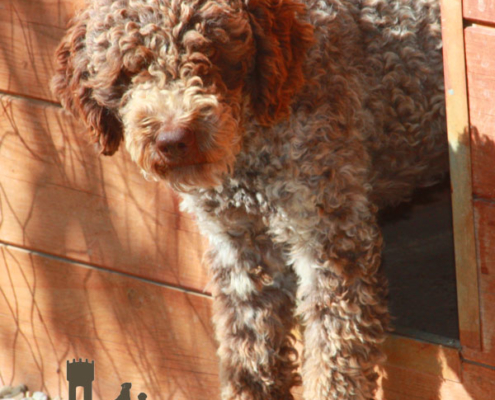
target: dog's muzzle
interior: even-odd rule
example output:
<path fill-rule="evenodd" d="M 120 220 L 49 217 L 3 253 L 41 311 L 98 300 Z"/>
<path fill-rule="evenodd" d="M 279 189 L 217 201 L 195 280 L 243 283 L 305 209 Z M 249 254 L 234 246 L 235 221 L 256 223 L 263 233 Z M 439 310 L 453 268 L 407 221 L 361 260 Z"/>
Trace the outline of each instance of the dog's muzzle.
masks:
<path fill-rule="evenodd" d="M 195 134 L 190 129 L 184 128 L 177 128 L 160 132 L 156 139 L 156 145 L 157 149 L 160 153 L 162 161 L 169 166 L 181 166 L 197 164 L 205 162 L 205 158 L 199 150 Z"/>

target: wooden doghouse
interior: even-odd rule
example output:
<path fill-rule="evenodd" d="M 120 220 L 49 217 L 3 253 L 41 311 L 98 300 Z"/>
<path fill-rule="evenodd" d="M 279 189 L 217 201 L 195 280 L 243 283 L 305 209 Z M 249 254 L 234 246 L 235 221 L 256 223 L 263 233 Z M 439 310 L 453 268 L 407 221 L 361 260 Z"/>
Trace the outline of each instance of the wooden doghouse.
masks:
<path fill-rule="evenodd" d="M 132 396 L 145 391 L 150 399 L 172 399 L 211 400 L 219 397 L 215 345 L 211 324 L 211 300 L 204 288 L 209 278 L 201 259 L 206 245 L 190 216 L 178 212 L 178 198 L 161 183 L 146 182 L 124 152 L 119 152 L 111 159 L 97 156 L 82 134 L 83 128 L 59 107 L 49 90 L 49 80 L 53 72 L 53 54 L 69 18 L 84 0 L 0 0 L 0 386 L 25 383 L 33 390 L 42 390 L 53 396 L 68 397 L 66 361 L 81 358 L 95 361 L 94 399 L 117 398 L 123 382 L 132 382 Z M 483 0 L 443 0 L 443 22 L 445 49 L 449 138 L 451 145 L 451 170 L 460 340 L 444 345 L 393 334 L 384 345 L 389 360 L 381 370 L 380 399 L 488 400 L 495 398 L 495 167 L 495 53 L 495 1 Z"/>

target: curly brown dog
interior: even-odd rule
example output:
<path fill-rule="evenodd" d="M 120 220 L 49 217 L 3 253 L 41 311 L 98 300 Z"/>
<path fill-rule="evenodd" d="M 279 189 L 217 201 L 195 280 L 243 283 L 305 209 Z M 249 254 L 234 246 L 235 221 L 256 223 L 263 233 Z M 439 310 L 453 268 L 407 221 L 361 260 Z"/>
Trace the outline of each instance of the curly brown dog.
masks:
<path fill-rule="evenodd" d="M 447 148 L 444 121 L 444 102 L 439 8 L 435 0 L 248 0 L 93 0 L 75 17 L 58 50 L 58 69 L 52 86 L 65 107 L 85 122 L 104 155 L 115 153 L 122 139 L 134 160 L 147 177 L 165 180 L 182 195 L 184 209 L 196 214 L 201 231 L 209 238 L 216 327 L 224 400 L 293 400 L 290 389 L 300 381 L 292 331 L 298 316 L 304 328 L 304 351 L 302 372 L 305 399 L 373 400 L 377 376 L 375 368 L 382 357 L 380 349 L 388 322 L 385 279 L 379 274 L 382 240 L 375 218 L 378 208 L 407 199 L 416 187 L 433 184 L 447 169 Z"/>

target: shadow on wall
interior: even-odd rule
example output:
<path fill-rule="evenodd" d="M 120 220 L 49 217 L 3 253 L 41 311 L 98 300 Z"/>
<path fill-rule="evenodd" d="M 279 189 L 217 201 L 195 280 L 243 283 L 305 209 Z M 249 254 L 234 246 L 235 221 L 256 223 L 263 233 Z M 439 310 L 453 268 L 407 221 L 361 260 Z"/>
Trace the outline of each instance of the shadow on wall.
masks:
<path fill-rule="evenodd" d="M 5 385 L 25 381 L 30 388 L 43 390 L 53 397 L 67 394 L 65 378 L 65 360 L 74 356 L 94 356 L 98 363 L 98 371 L 94 386 L 95 395 L 99 398 L 108 397 L 118 381 L 132 380 L 154 398 L 176 398 L 199 399 L 216 393 L 218 383 L 216 372 L 215 348 L 211 340 L 209 303 L 207 299 L 185 293 L 168 291 L 159 286 L 135 281 L 124 276 L 70 266 L 65 263 L 2 246 L 1 317 L 3 329 L 2 336 L 2 380 Z"/>

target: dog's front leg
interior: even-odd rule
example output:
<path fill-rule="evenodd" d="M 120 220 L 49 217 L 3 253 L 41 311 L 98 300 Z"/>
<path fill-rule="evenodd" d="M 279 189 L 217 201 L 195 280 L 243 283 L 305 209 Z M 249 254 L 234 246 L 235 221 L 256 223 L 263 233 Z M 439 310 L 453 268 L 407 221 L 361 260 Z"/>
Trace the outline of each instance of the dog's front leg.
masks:
<path fill-rule="evenodd" d="M 270 239 L 263 231 L 254 228 L 252 222 L 244 221 L 237 214 L 232 225 L 228 227 L 215 220 L 217 234 L 210 234 L 210 266 L 213 274 L 214 320 L 219 347 L 218 352 L 221 364 L 222 400 L 292 400 L 290 388 L 301 380 L 296 371 L 297 353 L 293 345 L 294 339 L 291 334 L 294 323 L 295 293 L 295 276 L 287 273 L 281 252 L 275 248 Z"/>
<path fill-rule="evenodd" d="M 360 208 L 343 208 L 319 213 L 312 221 L 319 220 L 315 227 L 299 227 L 297 240 L 294 246 L 294 267 L 300 279 L 298 294 L 299 301 L 298 310 L 305 324 L 303 379 L 305 389 L 304 396 L 305 400 L 374 400 L 377 376 L 374 369 L 382 357 L 379 347 L 384 338 L 388 317 L 386 302 L 386 281 L 378 271 L 380 263 L 381 237 L 373 213 L 361 204 Z"/>

